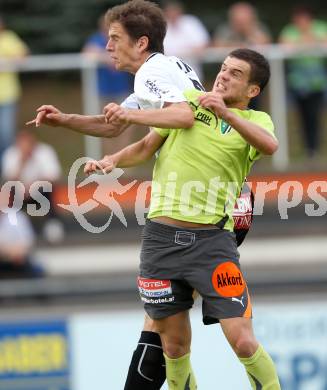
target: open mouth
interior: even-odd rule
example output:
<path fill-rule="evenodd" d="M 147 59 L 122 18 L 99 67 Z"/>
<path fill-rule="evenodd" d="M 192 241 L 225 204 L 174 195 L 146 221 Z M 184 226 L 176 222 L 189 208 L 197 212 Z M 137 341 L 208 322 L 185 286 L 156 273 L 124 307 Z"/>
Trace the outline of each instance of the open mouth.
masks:
<path fill-rule="evenodd" d="M 219 82 L 216 84 L 216 91 L 221 92 L 226 92 L 227 90 L 226 86 L 225 86 Z"/>

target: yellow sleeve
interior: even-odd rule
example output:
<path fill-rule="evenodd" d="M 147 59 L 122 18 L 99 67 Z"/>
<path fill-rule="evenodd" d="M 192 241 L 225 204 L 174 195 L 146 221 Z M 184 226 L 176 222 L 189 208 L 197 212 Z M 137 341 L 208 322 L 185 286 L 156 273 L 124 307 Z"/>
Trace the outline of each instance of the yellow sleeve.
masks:
<path fill-rule="evenodd" d="M 13 32 L 9 31 L 7 32 L 6 32 L 4 37 L 2 37 L 2 42 L 0 50 L 0 55 L 1 55 L 8 58 L 11 57 L 13 58 L 18 57 L 22 57 L 28 54 L 28 48 L 22 40 Z"/>
<path fill-rule="evenodd" d="M 199 104 L 197 100 L 199 96 L 203 94 L 203 92 L 195 89 L 190 89 L 192 90 L 188 90 L 184 91 L 184 95 L 186 98 L 191 108 L 195 113 L 196 109 L 196 108 Z M 166 138 L 169 134 L 172 131 L 177 129 L 165 129 L 153 128 L 153 130 L 157 132 L 161 137 Z"/>
<path fill-rule="evenodd" d="M 258 125 L 264 129 L 271 135 L 275 138 L 276 138 L 274 130 L 275 130 L 273 122 L 271 118 L 267 113 L 259 111 L 254 111 L 252 112 L 256 115 L 252 115 L 250 120 Z M 261 156 L 261 153 L 254 147 L 250 145 L 249 155 L 249 159 L 252 161 L 258 160 Z"/>
<path fill-rule="evenodd" d="M 153 130 L 157 133 L 163 138 L 169 137 L 168 136 L 171 130 L 169 129 L 154 128 L 150 128 Z"/>

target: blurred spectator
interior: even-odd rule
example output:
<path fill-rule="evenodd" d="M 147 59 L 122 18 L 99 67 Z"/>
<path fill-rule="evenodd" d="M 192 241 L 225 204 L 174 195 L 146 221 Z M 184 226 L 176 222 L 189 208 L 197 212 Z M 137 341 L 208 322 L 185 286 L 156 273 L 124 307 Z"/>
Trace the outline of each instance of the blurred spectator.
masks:
<path fill-rule="evenodd" d="M 56 182 L 60 179 L 61 173 L 61 168 L 55 150 L 49 145 L 38 142 L 33 132 L 26 130 L 22 130 L 17 134 L 15 144 L 6 149 L 3 155 L 2 164 L 3 180 L 19 181 L 22 182 L 25 188 L 25 194 L 24 203 L 25 207 L 29 204 L 34 204 L 39 206 L 39 202 L 32 198 L 30 192 L 30 186 L 37 181 L 49 181 L 54 188 Z M 43 218 L 42 231 L 46 239 L 50 242 L 60 241 L 63 237 L 63 226 L 56 213 L 52 195 L 53 195 L 53 188 L 51 192 L 45 192 L 40 187 L 39 191 L 43 196 L 47 198 L 50 203 L 50 209 L 48 214 Z"/>
<path fill-rule="evenodd" d="M 324 58 L 307 55 L 300 55 L 299 57 L 288 61 L 288 85 L 298 107 L 303 129 L 305 144 L 307 152 L 309 158 L 313 158 L 317 155 L 320 139 L 320 133 L 321 125 L 320 120 L 323 108 L 324 100 L 324 95 L 327 88 L 327 76 L 324 62 Z M 327 22 L 314 19 L 312 13 L 308 7 L 304 6 L 299 6 L 293 10 L 291 17 L 291 23 L 282 29 L 279 40 L 290 48 L 300 48 L 304 50 L 311 48 L 313 44 L 327 44 Z"/>
<path fill-rule="evenodd" d="M 16 73 L 4 71 L 5 72 L 0 72 L 0 159 L 4 150 L 11 145 L 14 140 L 16 125 L 17 105 L 21 91 L 18 77 Z M 24 42 L 12 31 L 7 30 L 3 20 L 0 15 L 0 61 L 5 62 L 2 60 L 16 60 L 22 58 L 28 54 L 28 49 Z"/>
<path fill-rule="evenodd" d="M 214 45 L 220 47 L 246 47 L 254 45 L 261 45 L 271 43 L 271 36 L 268 29 L 258 18 L 257 11 L 250 3 L 244 2 L 236 2 L 228 9 L 228 23 L 224 24 L 220 27 L 217 28 L 214 34 Z M 260 94 L 260 96 L 253 98 L 250 103 L 249 108 L 257 110 L 260 110 L 262 97 Z"/>
<path fill-rule="evenodd" d="M 214 34 L 214 45 L 222 47 L 245 47 L 255 45 L 267 44 L 271 42 L 271 36 L 269 30 L 258 18 L 257 11 L 250 3 L 244 2 L 237 2 L 230 7 L 228 11 L 228 22 L 217 28 Z"/>
<path fill-rule="evenodd" d="M 167 33 L 164 42 L 164 46 L 165 54 L 169 56 L 171 55 L 179 57 L 186 60 L 195 70 L 201 80 L 203 75 L 199 61 L 194 60 L 190 61 L 189 57 L 199 53 L 208 46 L 210 39 L 209 35 L 205 27 L 199 19 L 192 15 L 185 14 L 183 4 L 178 1 L 165 1 L 163 8 L 167 21 Z"/>
<path fill-rule="evenodd" d="M 95 59 L 100 62 L 97 73 L 98 91 L 100 99 L 100 112 L 104 106 L 111 102 L 120 103 L 131 93 L 133 80 L 129 73 L 118 71 L 116 70 L 108 53 L 106 50 L 106 46 L 108 41 L 108 27 L 106 26 L 105 17 L 101 16 L 98 21 L 98 31 L 89 37 L 84 46 L 82 52 L 88 56 Z M 108 140 L 104 140 L 105 150 L 104 152 L 110 154 L 128 145 L 130 142 L 131 131 L 125 131 L 120 137 Z"/>
<path fill-rule="evenodd" d="M 11 278 L 34 277 L 39 277 L 44 275 L 44 272 L 40 266 L 36 264 L 33 256 L 33 252 L 35 241 L 35 235 L 31 224 L 28 218 L 23 211 L 19 211 L 8 208 L 4 209 L 2 204 L 2 209 L 6 212 L 0 211 L 0 278 Z"/>

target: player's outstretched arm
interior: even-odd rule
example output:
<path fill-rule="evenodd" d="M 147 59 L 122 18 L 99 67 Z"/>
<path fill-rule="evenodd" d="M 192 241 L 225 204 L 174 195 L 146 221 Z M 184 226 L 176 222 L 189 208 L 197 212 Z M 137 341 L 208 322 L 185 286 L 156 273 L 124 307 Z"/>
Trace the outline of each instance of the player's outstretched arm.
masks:
<path fill-rule="evenodd" d="M 34 119 L 26 123 L 26 125 L 39 127 L 42 123 L 53 127 L 63 127 L 85 135 L 89 135 L 99 137 L 105 137 L 109 138 L 118 136 L 120 134 L 128 127 L 127 123 L 120 123 L 113 121 L 110 123 L 106 123 L 104 115 L 98 115 L 90 116 L 75 114 L 70 114 L 64 113 L 52 105 L 43 105 L 37 109 L 37 115 Z"/>
<path fill-rule="evenodd" d="M 95 172 L 101 169 L 104 173 L 108 173 L 117 167 L 122 168 L 136 166 L 148 161 L 163 144 L 166 138 L 161 137 L 159 134 L 152 130 L 141 140 L 126 147 L 120 151 L 110 156 L 106 156 L 102 159 L 97 161 L 93 160 L 87 162 L 84 168 L 84 174 L 90 174 Z"/>

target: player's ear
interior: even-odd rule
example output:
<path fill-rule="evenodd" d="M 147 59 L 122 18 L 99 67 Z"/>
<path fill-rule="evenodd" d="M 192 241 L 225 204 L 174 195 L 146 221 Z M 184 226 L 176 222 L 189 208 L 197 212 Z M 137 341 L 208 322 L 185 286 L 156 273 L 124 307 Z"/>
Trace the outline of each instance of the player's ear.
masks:
<path fill-rule="evenodd" d="M 149 40 L 150 39 L 146 36 L 141 36 L 137 41 L 137 46 L 140 51 L 143 52 L 148 50 Z"/>
<path fill-rule="evenodd" d="M 248 89 L 248 96 L 249 98 L 253 98 L 259 95 L 260 91 L 260 87 L 259 86 L 255 84 L 251 84 Z"/>

